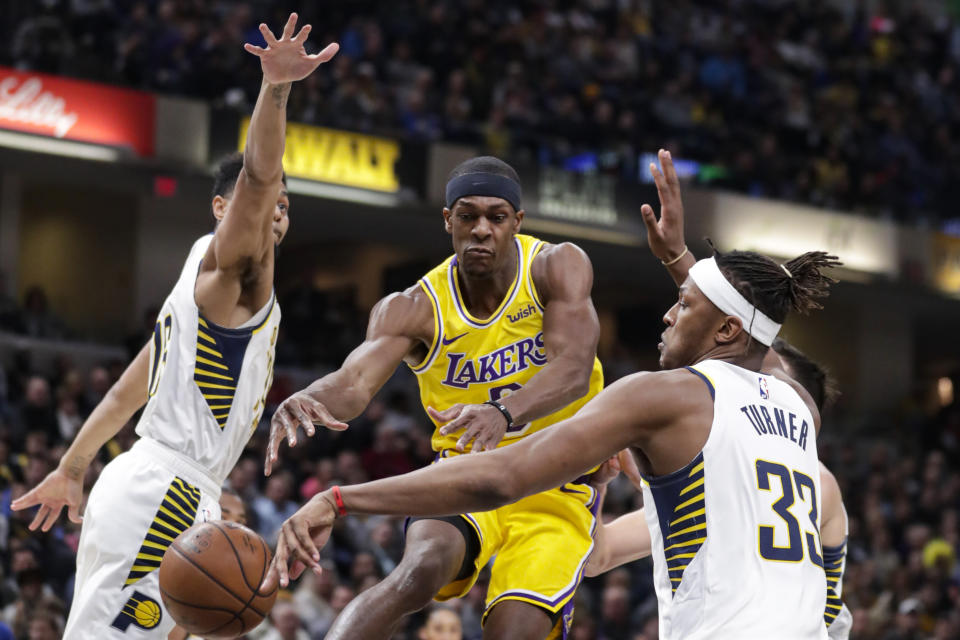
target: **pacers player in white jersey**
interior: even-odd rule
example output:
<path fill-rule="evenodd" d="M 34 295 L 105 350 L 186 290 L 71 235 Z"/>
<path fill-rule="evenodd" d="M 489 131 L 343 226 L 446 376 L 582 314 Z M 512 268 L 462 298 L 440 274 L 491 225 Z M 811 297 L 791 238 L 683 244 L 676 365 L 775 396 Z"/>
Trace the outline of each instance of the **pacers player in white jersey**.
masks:
<path fill-rule="evenodd" d="M 827 595 L 824 618 L 831 640 L 847 640 L 852 626 L 852 615 L 841 599 L 848 524 L 840 489 L 835 476 L 820 462 L 821 500 L 821 532 Z M 661 149 L 659 155 L 662 172 L 652 163 L 649 168 L 658 190 L 661 208 L 659 221 L 648 204 L 642 210 L 650 249 L 667 268 L 677 285 L 681 287 L 695 261 L 687 249 L 684 240 L 684 215 L 679 182 L 670 153 Z M 626 563 L 651 555 L 651 537 L 638 526 L 645 522 L 646 512 L 641 508 L 597 529 L 595 549 L 585 569 L 585 575 L 594 576 Z M 763 370 L 781 377 L 786 376 L 802 385 L 814 400 L 820 413 L 838 394 L 824 368 L 781 338 L 777 338 L 765 357 Z M 621 465 L 636 487 L 642 490 L 643 481 L 631 460 L 621 455 L 611 460 L 605 467 Z M 603 486 L 612 478 L 606 471 L 594 475 L 592 482 Z M 602 501 L 603 487 L 597 487 Z"/>
<path fill-rule="evenodd" d="M 848 522 L 839 486 L 834 476 L 821 461 L 820 468 L 821 496 L 821 525 L 820 530 L 826 579 L 825 587 L 827 592 L 824 620 L 830 640 L 848 640 L 852 624 L 852 614 L 841 600 Z M 652 555 L 651 538 L 645 526 L 646 516 L 643 508 L 621 516 L 612 522 L 597 527 L 595 547 L 583 575 L 590 577 L 599 575 L 619 566 Z M 764 361 L 764 370 L 778 375 L 777 370 L 801 384 L 813 398 L 820 412 L 836 398 L 836 392 L 823 368 L 784 340 L 777 338 Z M 638 490 L 643 490 L 643 480 L 632 459 L 623 452 L 611 459 L 590 480 L 598 491 L 598 501 L 602 502 L 605 492 L 605 485 L 622 470 Z"/>
<path fill-rule="evenodd" d="M 761 373 L 764 357 L 787 315 L 819 308 L 816 299 L 827 294 L 830 281 L 821 271 L 840 263 L 823 252 L 810 252 L 781 265 L 757 253 L 733 251 L 698 262 L 680 289 L 678 302 L 666 313 L 660 360 L 663 372 L 642 372 L 621 379 L 597 395 L 574 416 L 509 447 L 475 456 L 461 456 L 403 476 L 325 491 L 313 498 L 283 525 L 273 565 L 263 587 L 269 588 L 308 567 L 320 571 L 317 545 L 325 542 L 335 519 L 351 513 L 406 514 L 433 516 L 491 509 L 572 480 L 630 446 L 645 477 L 648 528 L 652 542 L 661 639 L 801 640 L 826 638 L 824 572 L 820 536 L 820 488 L 816 441 L 820 413 L 802 386 Z"/>
<path fill-rule="evenodd" d="M 262 61 L 263 83 L 251 121 L 242 161 L 222 166 L 213 203 L 217 230 L 194 244 L 176 284 L 161 308 L 152 341 L 142 350 L 87 421 L 56 469 L 39 485 L 14 504 L 14 509 L 41 506 L 30 527 L 49 530 L 65 505 L 72 521 L 79 522 L 83 475 L 99 449 L 146 403 L 136 430 L 140 438 L 134 446 L 105 467 L 89 496 L 78 550 L 75 595 L 64 634 L 67 639 L 166 638 L 175 623 L 162 606 L 156 571 L 169 544 L 193 523 L 220 517 L 220 488 L 259 421 L 272 378 L 273 358 L 280 316 L 273 289 L 275 247 L 289 227 L 282 164 L 285 134 L 286 104 L 292 82 L 304 78 L 338 51 L 335 44 L 310 57 L 303 48 L 310 26 L 306 25 L 295 37 L 296 15 L 292 14 L 278 41 L 264 24 L 260 26 L 268 48 L 245 46 Z"/>

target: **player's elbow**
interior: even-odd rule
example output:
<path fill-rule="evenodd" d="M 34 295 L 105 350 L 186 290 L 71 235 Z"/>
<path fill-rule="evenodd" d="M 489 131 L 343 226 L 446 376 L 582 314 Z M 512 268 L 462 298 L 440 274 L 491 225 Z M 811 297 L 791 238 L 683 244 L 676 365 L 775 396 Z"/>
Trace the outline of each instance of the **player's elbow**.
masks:
<path fill-rule="evenodd" d="M 569 395 L 573 398 L 579 399 L 589 393 L 592 370 L 592 362 L 586 366 L 580 365 L 573 369 L 569 380 L 568 389 Z"/>
<path fill-rule="evenodd" d="M 474 478 L 473 486 L 476 502 L 479 507 L 479 511 L 495 509 L 517 501 L 523 496 L 519 484 L 510 477 L 491 469 L 489 473 L 481 474 Z"/>

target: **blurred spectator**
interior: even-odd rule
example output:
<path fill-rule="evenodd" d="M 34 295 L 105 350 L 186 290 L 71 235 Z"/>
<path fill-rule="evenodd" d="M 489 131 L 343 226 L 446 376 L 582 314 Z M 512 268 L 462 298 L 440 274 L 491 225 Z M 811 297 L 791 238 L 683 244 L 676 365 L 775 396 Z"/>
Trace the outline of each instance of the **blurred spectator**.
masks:
<path fill-rule="evenodd" d="M 21 403 L 15 406 L 11 423 L 11 443 L 15 450 L 21 450 L 24 444 L 27 431 L 41 431 L 47 434 L 49 444 L 59 439 L 59 428 L 57 416 L 53 404 L 49 382 L 41 376 L 33 376 L 27 379 L 25 393 Z"/>
<path fill-rule="evenodd" d="M 291 117 L 300 121 L 427 141 L 443 138 L 483 146 L 496 155 L 562 159 L 590 151 L 602 159 L 600 170 L 635 178 L 637 156 L 673 141 L 675 155 L 703 163 L 695 180 L 753 194 L 893 216 L 953 218 L 960 173 L 958 101 L 960 97 L 960 28 L 935 7 L 924 13 L 917 3 L 797 3 L 787 12 L 770 0 L 727 2 L 647 0 L 573 0 L 562 3 L 488 1 L 449 4 L 399 0 L 389 3 L 349 4 L 323 15 L 324 34 L 315 36 L 310 48 L 336 38 L 342 45 L 329 77 L 312 77 L 291 98 Z M 241 3 L 176 1 L 91 3 L 45 0 L 20 4 L 0 29 L 11 46 L 0 52 L 0 64 L 83 77 L 157 91 L 191 95 L 246 111 L 259 88 L 258 68 L 241 49 L 242 42 L 259 43 L 258 20 L 276 20 L 286 6 L 274 0 Z M 325 306 L 333 313 L 302 313 L 322 299 L 307 281 L 284 305 L 295 340 L 310 321 L 338 322 L 336 301 Z M 304 351 L 283 350 L 278 361 L 319 355 L 357 341 L 303 341 Z"/>
<path fill-rule="evenodd" d="M 39 611 L 30 619 L 28 640 L 60 640 L 64 624 L 63 618 L 48 611 Z"/>
<path fill-rule="evenodd" d="M 228 487 L 222 489 L 219 503 L 221 510 L 221 519 L 225 521 L 238 523 L 247 526 L 247 509 L 243 500 L 237 492 Z"/>
<path fill-rule="evenodd" d="M 418 632 L 418 640 L 463 640 L 460 616 L 451 608 L 446 606 L 433 606 L 428 613 L 426 622 Z"/>
<path fill-rule="evenodd" d="M 57 339 L 66 337 L 66 332 L 61 321 L 53 313 L 49 308 L 46 294 L 42 288 L 35 286 L 26 291 L 24 299 L 24 306 L 20 316 L 24 334 L 32 337 Z"/>
<path fill-rule="evenodd" d="M 258 531 L 272 547 L 275 544 L 280 528 L 284 521 L 296 512 L 299 505 L 292 500 L 293 494 L 293 481 L 290 472 L 283 470 L 274 473 L 267 481 L 263 496 L 255 498 L 252 503 L 252 508 L 257 513 Z"/>
<path fill-rule="evenodd" d="M 303 627 L 301 619 L 294 604 L 286 600 L 277 602 L 269 615 L 270 625 L 266 633 L 261 636 L 261 640 L 311 640 L 311 637 Z"/>
<path fill-rule="evenodd" d="M 332 624 L 337 614 L 331 604 L 335 588 L 339 585 L 335 564 L 325 559 L 321 564 L 323 571 L 319 576 L 311 572 L 306 572 L 295 590 L 292 600 L 301 619 L 307 621 L 311 637 L 322 637 Z"/>

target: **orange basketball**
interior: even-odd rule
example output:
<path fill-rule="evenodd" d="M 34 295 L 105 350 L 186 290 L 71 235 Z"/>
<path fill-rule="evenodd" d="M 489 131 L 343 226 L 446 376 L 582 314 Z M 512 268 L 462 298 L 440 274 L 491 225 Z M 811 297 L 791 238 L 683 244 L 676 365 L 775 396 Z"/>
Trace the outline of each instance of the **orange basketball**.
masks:
<path fill-rule="evenodd" d="M 159 570 L 159 585 L 163 602 L 173 619 L 189 633 L 209 638 L 231 638 L 243 634 L 257 626 L 270 611 L 277 596 L 277 588 L 264 594 L 258 589 L 269 568 L 272 554 L 263 539 L 253 531 L 239 524 L 225 521 L 210 521 L 192 527 L 180 534 L 166 552 Z"/>

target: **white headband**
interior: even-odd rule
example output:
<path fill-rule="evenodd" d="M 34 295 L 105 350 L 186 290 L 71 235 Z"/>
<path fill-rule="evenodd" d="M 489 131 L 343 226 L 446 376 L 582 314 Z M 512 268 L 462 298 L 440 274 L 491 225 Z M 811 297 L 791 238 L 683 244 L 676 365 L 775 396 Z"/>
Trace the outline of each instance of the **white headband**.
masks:
<path fill-rule="evenodd" d="M 716 263 L 715 258 L 701 259 L 689 270 L 689 274 L 703 294 L 718 308 L 726 314 L 740 319 L 745 330 L 758 341 L 767 346 L 771 346 L 782 325 L 775 322 L 759 310 L 741 295 L 722 273 Z"/>

